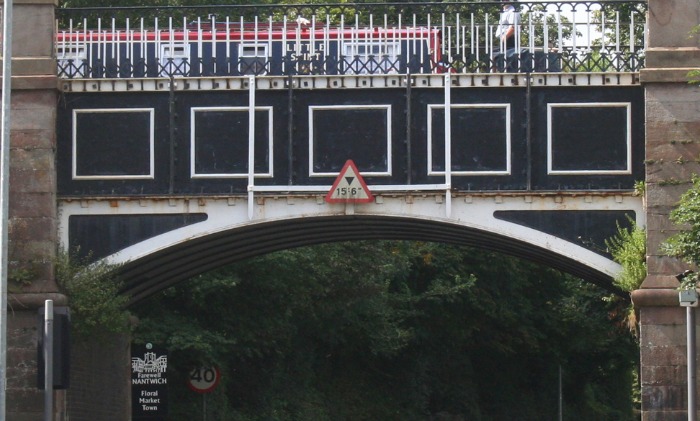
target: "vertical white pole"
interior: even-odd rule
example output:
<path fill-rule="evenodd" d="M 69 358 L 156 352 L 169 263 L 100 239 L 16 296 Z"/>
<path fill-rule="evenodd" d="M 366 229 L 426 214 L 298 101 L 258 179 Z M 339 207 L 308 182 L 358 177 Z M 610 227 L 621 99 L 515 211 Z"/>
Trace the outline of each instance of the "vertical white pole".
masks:
<path fill-rule="evenodd" d="M 446 72 L 444 81 L 445 87 L 444 122 L 445 126 L 444 129 L 445 133 L 444 137 L 445 141 L 445 173 L 446 195 L 445 205 L 446 207 L 446 216 L 448 219 L 451 215 L 451 76 L 449 71 Z"/>
<path fill-rule="evenodd" d="M 695 313 L 695 307 L 688 306 L 686 311 L 687 325 L 687 374 L 688 412 L 688 421 L 696 421 L 697 417 L 696 398 L 696 336 Z"/>
<path fill-rule="evenodd" d="M 248 216 L 251 221 L 254 216 L 254 175 L 255 171 L 254 164 L 255 118 L 255 76 L 251 75 L 248 80 L 249 82 L 249 113 L 248 156 Z"/>
<path fill-rule="evenodd" d="M 0 173 L 0 421 L 5 421 L 6 417 L 7 342 L 7 311 L 8 229 L 9 205 L 9 174 L 10 132 L 11 86 L 12 30 L 12 24 L 13 20 L 12 13 L 13 0 L 4 0 L 3 17 L 3 41 L 2 45 L 3 55 L 1 132 Z"/>
<path fill-rule="evenodd" d="M 562 377 L 562 367 L 560 363 L 559 367 L 558 390 L 559 397 L 558 401 L 558 409 L 559 413 L 558 418 L 559 421 L 563 421 L 563 398 Z"/>
<path fill-rule="evenodd" d="M 44 374 L 44 421 L 53 421 L 53 332 L 53 325 L 54 321 L 53 304 L 53 300 L 45 300 L 45 306 L 43 340 Z"/>

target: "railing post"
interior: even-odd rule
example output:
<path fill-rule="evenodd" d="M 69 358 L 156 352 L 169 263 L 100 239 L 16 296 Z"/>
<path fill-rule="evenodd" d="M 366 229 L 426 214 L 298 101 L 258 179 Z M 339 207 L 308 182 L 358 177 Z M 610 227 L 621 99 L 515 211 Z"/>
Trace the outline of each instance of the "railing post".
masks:
<path fill-rule="evenodd" d="M 248 216 L 251 221 L 254 217 L 254 193 L 255 175 L 254 160 L 255 156 L 254 152 L 255 142 L 255 104 L 256 100 L 255 95 L 255 85 L 256 83 L 255 76 L 251 75 L 248 79 L 249 87 L 249 98 L 248 121 L 249 126 L 248 141 L 248 185 L 247 189 L 248 195 Z"/>
<path fill-rule="evenodd" d="M 1 129 L 0 174 L 0 308 L 0 420 L 4 421 L 6 414 L 7 347 L 7 330 L 8 322 L 7 318 L 8 260 L 8 230 L 9 208 L 9 188 L 10 140 L 11 92 L 12 56 L 13 0 L 5 0 L 3 10 L 3 36 L 2 49 L 3 61 Z"/>
<path fill-rule="evenodd" d="M 445 172 L 446 196 L 445 200 L 446 212 L 446 217 L 451 218 L 451 183 L 452 179 L 451 174 L 451 104 L 451 76 L 449 71 L 446 71 L 444 78 L 444 130 L 445 154 L 444 158 L 445 162 Z"/>

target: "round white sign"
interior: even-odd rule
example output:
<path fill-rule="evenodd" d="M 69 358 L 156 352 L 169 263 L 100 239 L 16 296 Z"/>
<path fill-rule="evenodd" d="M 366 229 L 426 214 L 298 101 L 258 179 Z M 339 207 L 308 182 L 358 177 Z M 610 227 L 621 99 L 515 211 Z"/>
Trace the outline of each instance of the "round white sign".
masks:
<path fill-rule="evenodd" d="M 220 371 L 215 367 L 199 367 L 190 371 L 188 378 L 188 386 L 194 391 L 198 393 L 208 393 L 214 390 L 220 380 Z"/>

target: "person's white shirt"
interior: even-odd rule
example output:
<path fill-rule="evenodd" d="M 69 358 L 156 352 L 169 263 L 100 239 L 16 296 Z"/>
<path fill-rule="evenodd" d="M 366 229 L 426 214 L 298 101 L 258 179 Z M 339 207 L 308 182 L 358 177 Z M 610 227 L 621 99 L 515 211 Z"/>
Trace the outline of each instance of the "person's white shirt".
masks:
<path fill-rule="evenodd" d="M 505 35 L 510 27 L 513 26 L 513 27 L 519 23 L 519 13 L 516 12 L 513 4 L 506 4 L 502 13 L 500 17 L 499 24 L 496 31 L 496 36 L 500 43 L 501 38 Z"/>

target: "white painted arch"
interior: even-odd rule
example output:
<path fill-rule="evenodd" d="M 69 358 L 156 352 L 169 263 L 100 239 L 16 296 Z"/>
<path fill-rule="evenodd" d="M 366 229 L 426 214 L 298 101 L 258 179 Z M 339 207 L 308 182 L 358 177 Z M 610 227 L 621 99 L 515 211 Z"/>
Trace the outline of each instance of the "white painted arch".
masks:
<path fill-rule="evenodd" d="M 592 210 L 618 210 L 635 212 L 637 225 L 645 226 L 642 200 L 629 193 L 559 193 L 535 194 L 514 193 L 452 194 L 448 201 L 443 192 L 389 193 L 378 194 L 370 204 L 328 204 L 323 195 L 311 194 L 257 196 L 251 207 L 247 197 L 161 198 L 118 200 L 111 199 L 65 200 L 59 202 L 59 231 L 63 245 L 68 245 L 69 218 L 74 215 L 124 215 L 205 213 L 207 220 L 159 235 L 126 248 L 108 257 L 108 261 L 125 265 L 123 272 L 128 294 L 136 301 L 180 281 L 223 265 L 268 252 L 305 245 L 336 241 L 368 239 L 403 239 L 433 241 L 474 246 L 512 254 L 560 269 L 605 287 L 621 268 L 618 264 L 597 253 L 553 235 L 494 217 L 494 212 L 508 210 L 548 210 L 569 211 Z"/>

